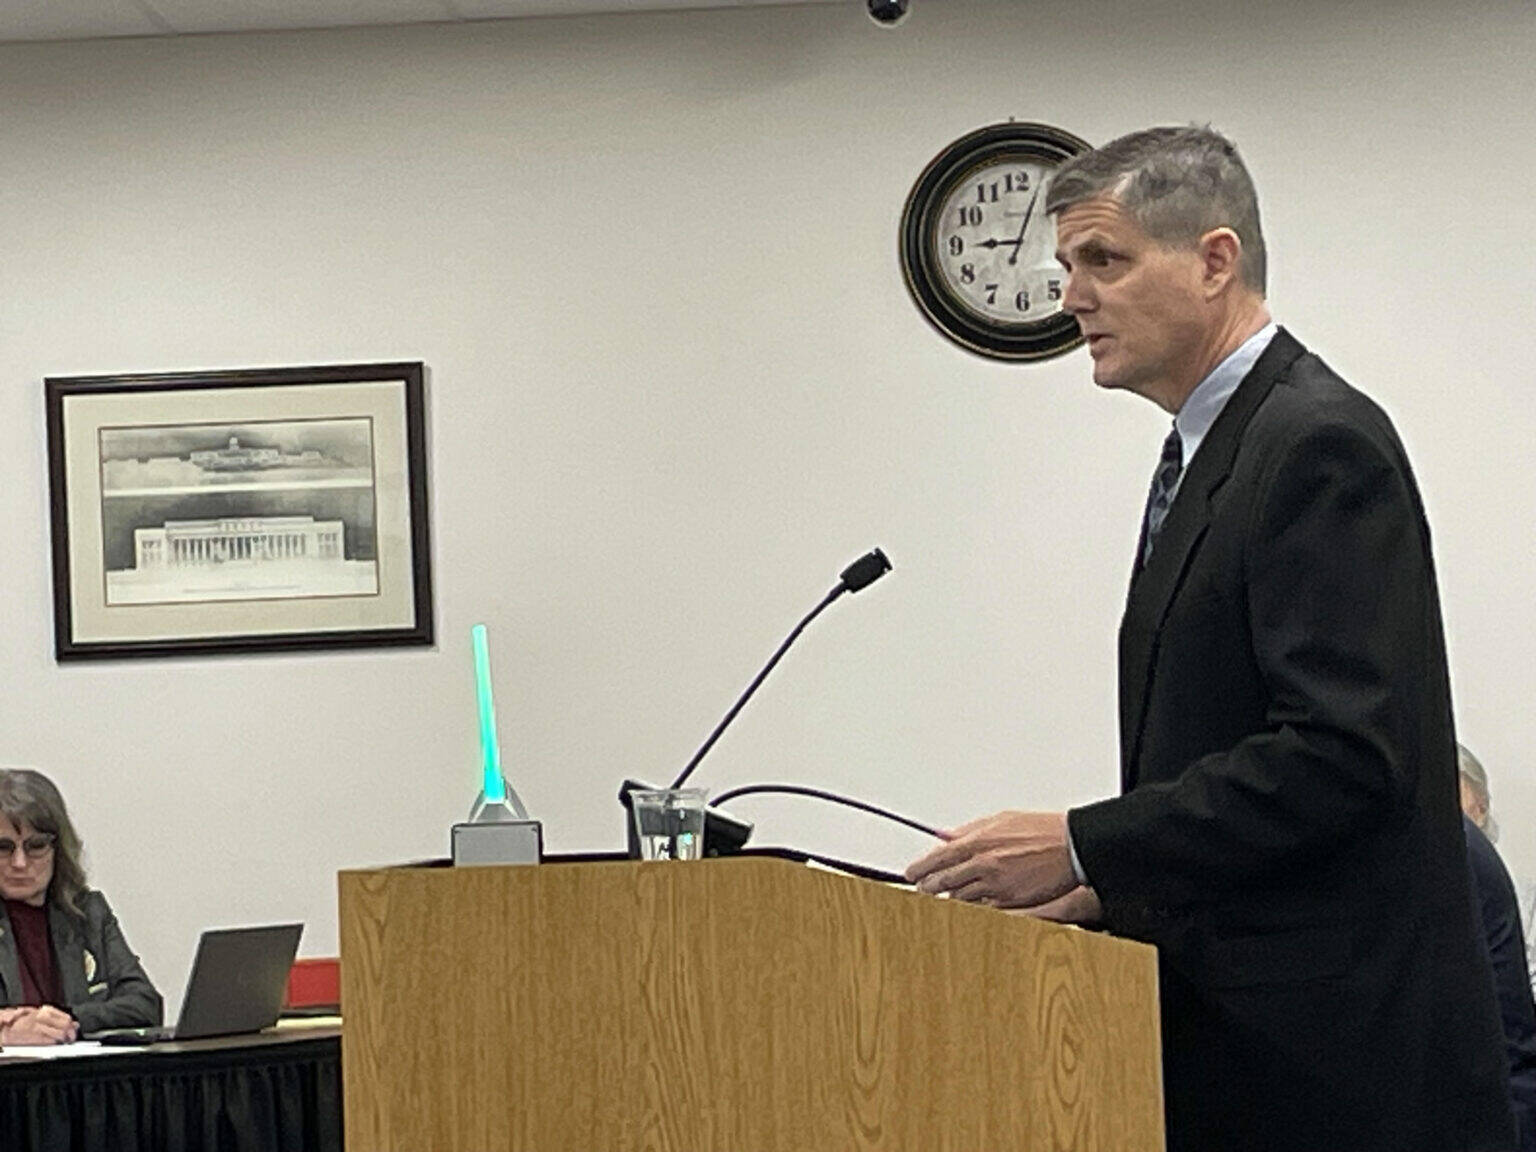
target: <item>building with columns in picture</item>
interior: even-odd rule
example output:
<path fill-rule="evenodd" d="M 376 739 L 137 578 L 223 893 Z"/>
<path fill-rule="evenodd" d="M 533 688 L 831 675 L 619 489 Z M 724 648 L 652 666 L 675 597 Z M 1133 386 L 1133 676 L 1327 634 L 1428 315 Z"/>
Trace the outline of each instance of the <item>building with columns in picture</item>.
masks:
<path fill-rule="evenodd" d="M 300 560 L 344 562 L 344 526 L 340 520 L 319 522 L 308 516 L 277 516 L 168 521 L 160 528 L 135 529 L 135 566 L 139 571 L 238 562 L 262 562 Z"/>

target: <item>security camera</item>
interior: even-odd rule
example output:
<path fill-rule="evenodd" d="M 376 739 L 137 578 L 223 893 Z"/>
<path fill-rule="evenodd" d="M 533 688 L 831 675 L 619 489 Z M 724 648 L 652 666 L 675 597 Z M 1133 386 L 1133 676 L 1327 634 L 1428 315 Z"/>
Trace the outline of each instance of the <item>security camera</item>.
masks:
<path fill-rule="evenodd" d="M 869 16 L 881 27 L 891 27 L 902 21 L 908 13 L 909 0 L 866 0 Z"/>

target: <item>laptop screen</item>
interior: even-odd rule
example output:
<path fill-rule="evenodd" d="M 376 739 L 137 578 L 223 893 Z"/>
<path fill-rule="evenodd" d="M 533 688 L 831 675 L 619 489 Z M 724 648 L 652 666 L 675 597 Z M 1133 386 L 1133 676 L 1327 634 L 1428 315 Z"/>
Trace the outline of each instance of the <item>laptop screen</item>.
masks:
<path fill-rule="evenodd" d="M 177 1040 L 259 1031 L 277 1022 L 288 977 L 295 957 L 303 924 L 290 924 L 207 930 L 201 936 L 174 1034 Z"/>

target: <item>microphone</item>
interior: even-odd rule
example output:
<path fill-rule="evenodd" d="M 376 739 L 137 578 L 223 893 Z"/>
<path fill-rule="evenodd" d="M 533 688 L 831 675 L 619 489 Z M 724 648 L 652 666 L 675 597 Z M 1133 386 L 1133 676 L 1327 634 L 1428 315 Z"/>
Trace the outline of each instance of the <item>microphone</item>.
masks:
<path fill-rule="evenodd" d="M 853 562 L 840 575 L 840 589 L 849 592 L 858 592 L 891 570 L 891 563 L 882 550 L 876 548 Z M 839 590 L 835 594 L 842 594 Z"/>
<path fill-rule="evenodd" d="M 816 606 L 791 632 L 670 785 L 673 789 L 681 787 L 802 632 L 824 610 L 845 593 L 860 591 L 893 569 L 892 564 L 880 548 L 876 548 L 857 559 L 840 573 L 839 581 Z M 719 855 L 739 851 L 750 835 L 753 826 L 707 807 L 704 843 L 707 855 Z M 637 781 L 626 780 L 618 795 L 623 808 L 630 809 L 629 792 L 648 787 Z M 629 830 L 630 856 L 638 857 L 638 839 L 631 819 Z"/>

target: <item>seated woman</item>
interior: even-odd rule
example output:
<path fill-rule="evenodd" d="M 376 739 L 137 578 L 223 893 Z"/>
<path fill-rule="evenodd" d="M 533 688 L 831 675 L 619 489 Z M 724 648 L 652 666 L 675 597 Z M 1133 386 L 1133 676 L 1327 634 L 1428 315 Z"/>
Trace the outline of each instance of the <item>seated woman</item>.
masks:
<path fill-rule="evenodd" d="M 0 768 L 0 1044 L 51 1044 L 71 1041 L 83 1032 L 113 1027 L 159 1025 L 164 1003 L 126 941 L 103 894 L 87 887 L 81 860 L 81 844 L 57 787 L 35 770 Z"/>

